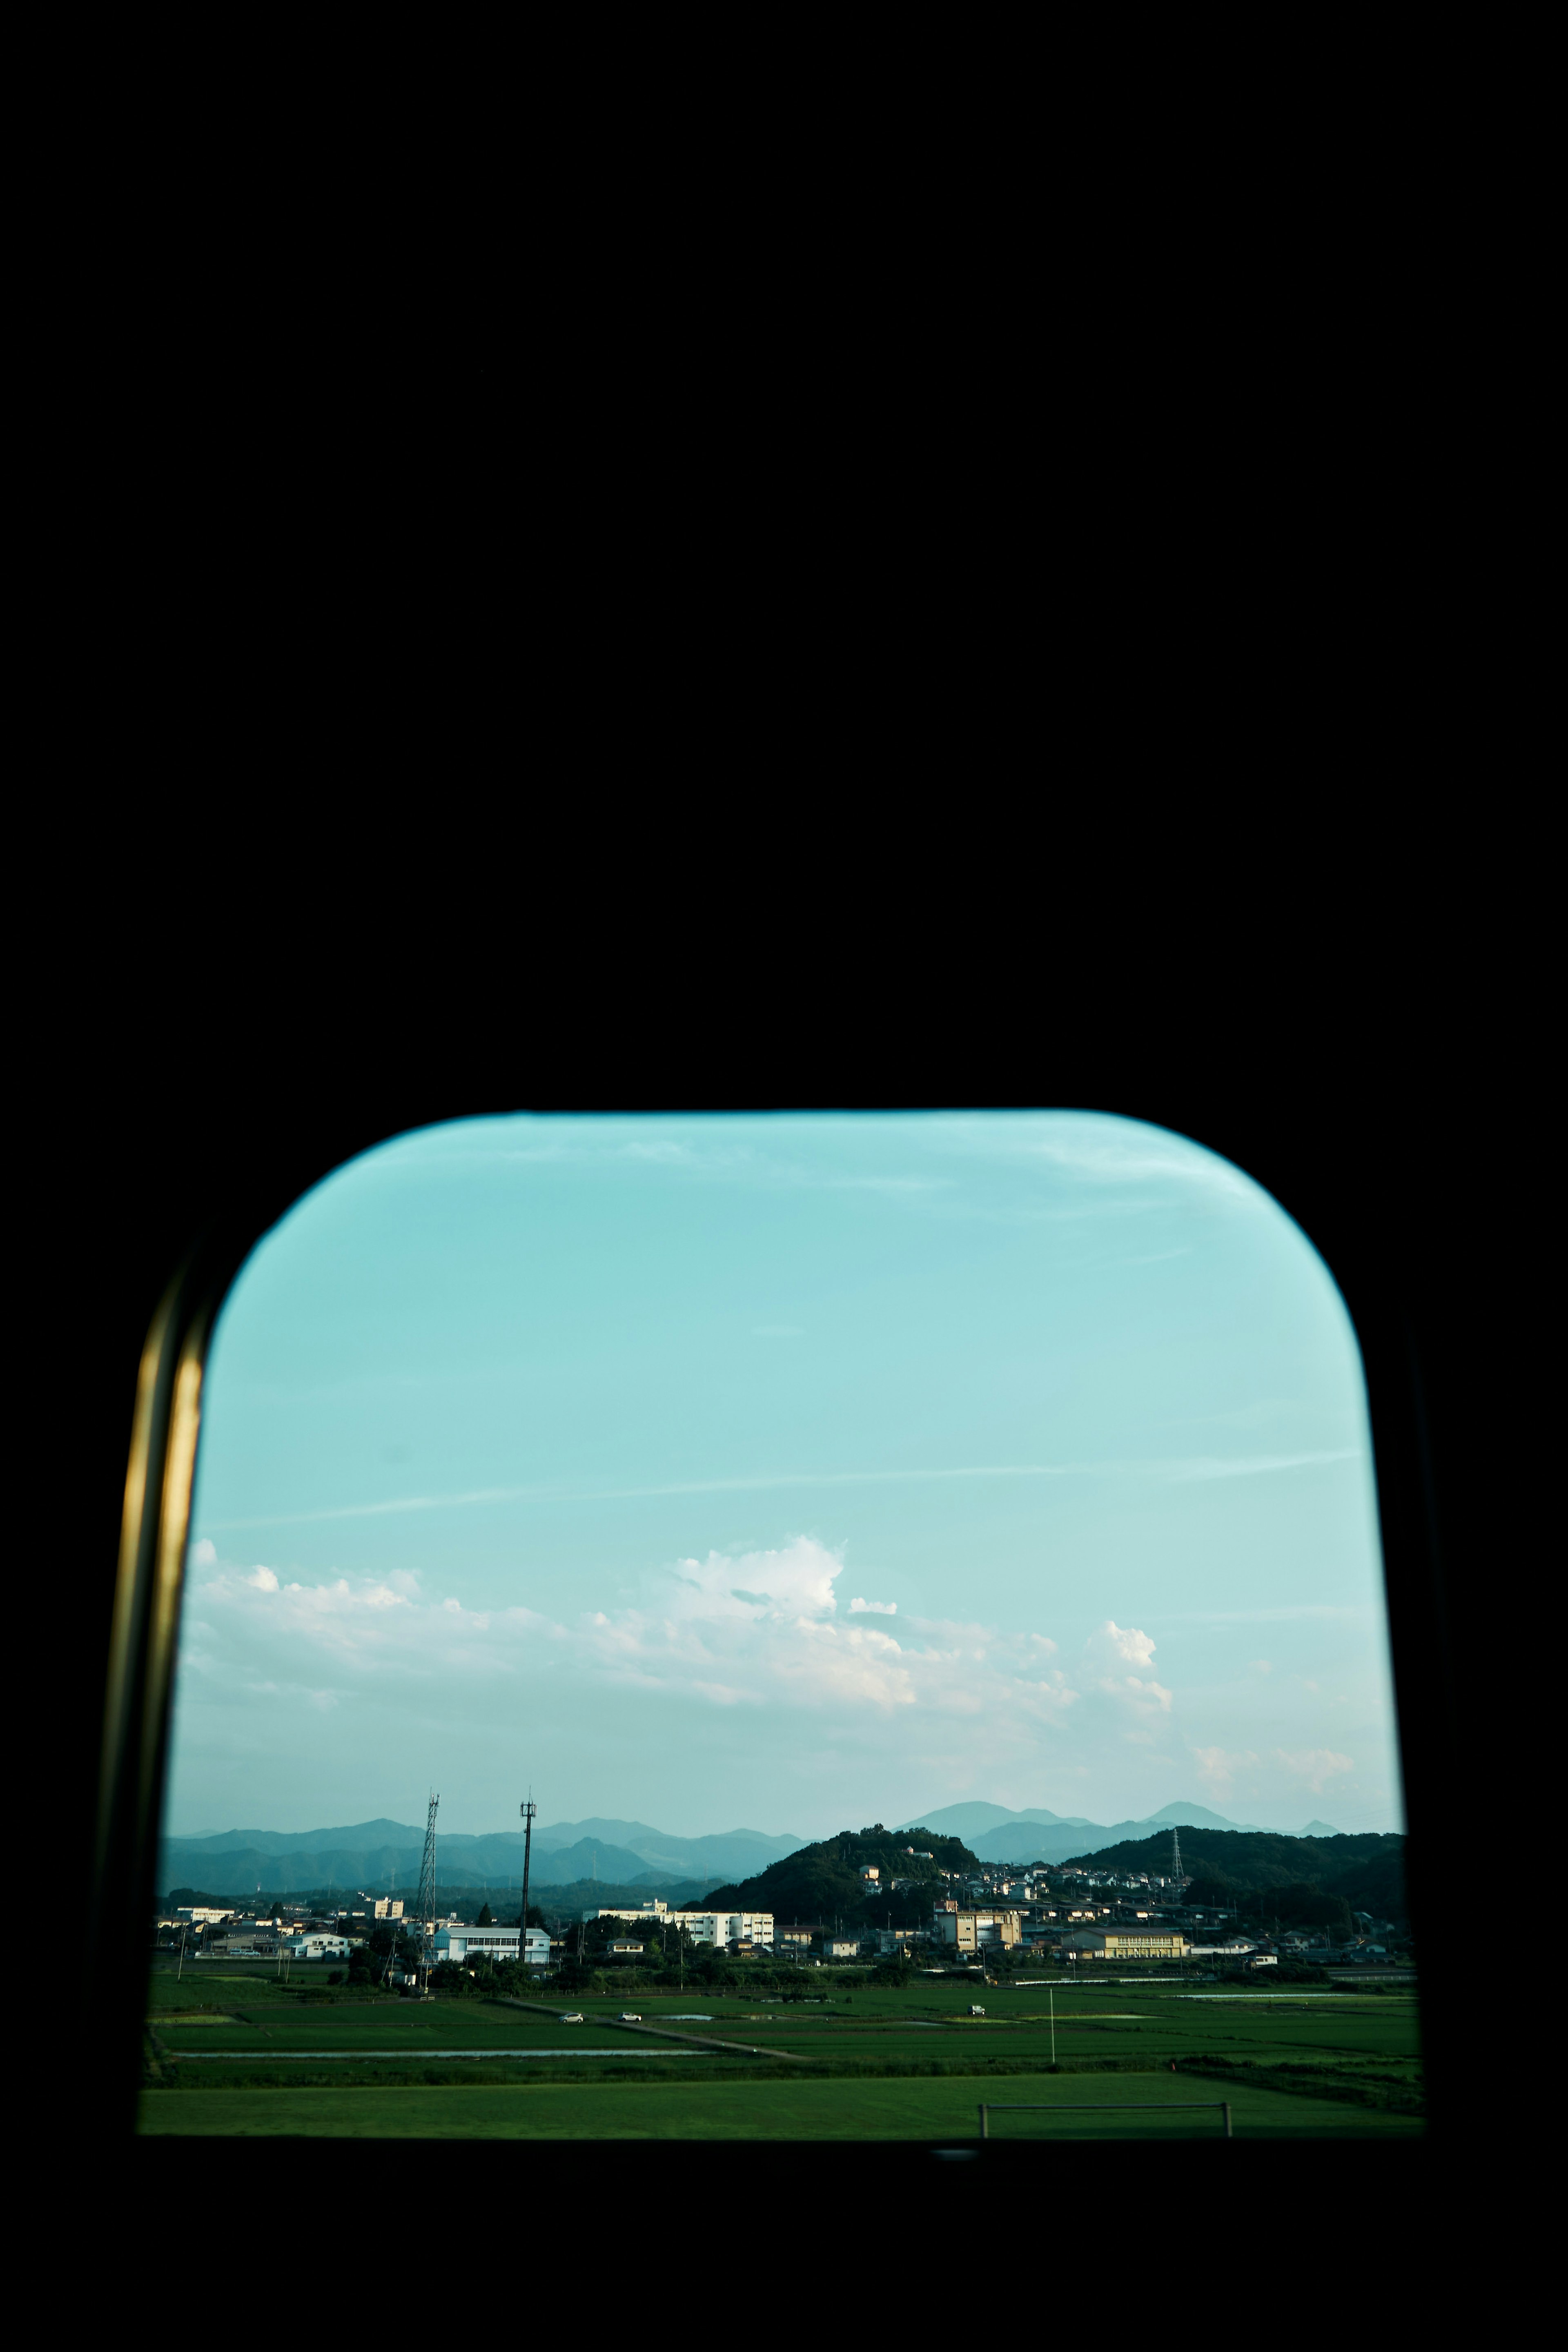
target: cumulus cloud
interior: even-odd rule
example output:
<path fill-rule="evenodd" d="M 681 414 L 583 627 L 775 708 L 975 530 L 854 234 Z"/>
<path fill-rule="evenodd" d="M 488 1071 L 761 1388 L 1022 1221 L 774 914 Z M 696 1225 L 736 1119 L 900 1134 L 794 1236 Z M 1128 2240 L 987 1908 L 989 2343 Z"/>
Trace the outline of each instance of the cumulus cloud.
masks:
<path fill-rule="evenodd" d="M 1315 1794 L 1320 1793 L 1330 1780 L 1354 1769 L 1353 1759 L 1329 1749 L 1312 1749 L 1290 1752 L 1277 1748 L 1274 1752 L 1277 1760 L 1292 1775 Z"/>
<path fill-rule="evenodd" d="M 216 1547 L 209 1538 L 204 1538 L 197 1540 L 191 1549 L 191 1564 L 201 1567 L 216 1565 L 217 1559 Z"/>
<path fill-rule="evenodd" d="M 319 1687 L 324 1654 L 334 1665 L 333 1687 L 369 1686 L 374 1677 L 429 1685 L 450 1676 L 521 1679 L 550 1674 L 596 1685 L 664 1692 L 704 1707 L 777 1707 L 832 1714 L 846 1727 L 922 1714 L 1021 1736 L 1061 1724 L 1084 1695 L 1054 1661 L 1058 1644 L 1047 1635 L 950 1620 L 896 1619 L 898 1604 L 858 1596 L 840 1605 L 841 1553 L 803 1536 L 770 1549 L 683 1558 L 647 1578 L 635 1604 L 557 1621 L 525 1608 L 471 1611 L 458 1595 L 426 1599 L 413 1576 L 281 1583 L 272 1570 L 219 1569 L 199 1583 L 201 1643 L 187 1643 L 185 1666 L 199 1677 L 235 1670 L 243 1653 L 249 1687 L 259 1673 L 277 1687 Z M 1118 1696 L 1122 1704 L 1164 1704 L 1158 1686 L 1130 1678 Z M 1134 1636 L 1122 1659 L 1145 1655 Z"/>
<path fill-rule="evenodd" d="M 1220 1747 L 1194 1748 L 1192 1752 L 1199 1776 L 1210 1792 L 1217 1796 L 1229 1794 L 1237 1774 L 1258 1765 L 1258 1758 L 1253 1751 L 1227 1751 Z"/>
<path fill-rule="evenodd" d="M 410 1571 L 291 1580 L 286 1568 L 195 1560 L 182 1636 L 180 1706 L 224 1712 L 237 1703 L 389 1706 L 397 1720 L 472 1727 L 514 1719 L 519 1706 L 587 1719 L 618 1694 L 670 1700 L 669 1721 L 685 1738 L 707 1717 L 745 1720 L 813 1719 L 812 1739 L 864 1744 L 960 1790 L 973 1786 L 976 1757 L 1019 1791 L 1012 1801 L 1053 1801 L 1037 1775 L 1164 1776 L 1184 1753 L 1205 1790 L 1223 1800 L 1239 1784 L 1258 1794 L 1259 1756 L 1204 1741 L 1236 1734 L 1230 1723 L 1193 1717 L 1202 1695 L 1176 1693 L 1160 1678 L 1154 1636 L 1109 1616 L 1065 1660 L 1051 1634 L 965 1617 L 904 1615 L 895 1601 L 843 1596 L 845 1553 L 806 1535 L 767 1547 L 668 1560 L 613 1604 L 557 1616 L 522 1606 L 474 1606 L 444 1578 L 430 1591 Z M 1311 1742 L 1318 1725 L 1274 1720 L 1272 1733 L 1301 1743 L 1270 1755 L 1261 1769 L 1283 1787 L 1318 1790 L 1352 1768 L 1350 1758 Z M 1092 1798 L 1088 1787 L 1074 1801 L 1084 1811 L 1118 1802 L 1121 1789 Z"/>
<path fill-rule="evenodd" d="M 1152 1637 L 1140 1629 L 1121 1627 L 1109 1619 L 1085 1643 L 1085 1667 L 1092 1686 L 1120 1715 L 1123 1737 L 1139 1744 L 1152 1743 L 1173 1707 L 1173 1692 L 1146 1671 L 1151 1666 L 1156 1645 Z M 1138 1674 L 1124 1671 L 1129 1665 L 1146 1670 Z"/>
<path fill-rule="evenodd" d="M 1103 1654 L 1117 1661 L 1145 1668 L 1152 1663 L 1156 1645 L 1152 1637 L 1136 1628 L 1120 1628 L 1112 1619 L 1107 1621 L 1097 1635 L 1091 1638 L 1091 1646 L 1097 1643 Z"/>

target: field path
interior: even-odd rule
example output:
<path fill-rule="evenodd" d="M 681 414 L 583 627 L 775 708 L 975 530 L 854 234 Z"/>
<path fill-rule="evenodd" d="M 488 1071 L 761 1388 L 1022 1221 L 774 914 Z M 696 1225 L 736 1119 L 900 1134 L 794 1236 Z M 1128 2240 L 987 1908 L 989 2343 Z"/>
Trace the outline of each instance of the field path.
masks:
<path fill-rule="evenodd" d="M 809 2065 L 816 2062 L 811 2055 L 745 2042 L 723 2036 L 705 2037 L 677 2032 L 671 2027 L 595 2017 L 595 2025 L 607 2025 L 621 2032 L 652 2036 L 706 2050 L 721 2050 L 784 2060 Z M 495 2005 L 530 2011 L 558 2021 L 563 2013 L 559 2007 L 509 1998 L 499 2000 Z"/>

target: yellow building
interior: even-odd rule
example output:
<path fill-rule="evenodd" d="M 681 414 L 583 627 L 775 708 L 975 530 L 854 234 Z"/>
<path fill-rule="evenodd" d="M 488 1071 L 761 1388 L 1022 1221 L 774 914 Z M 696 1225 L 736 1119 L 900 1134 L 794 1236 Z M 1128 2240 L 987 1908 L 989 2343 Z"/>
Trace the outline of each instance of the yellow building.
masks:
<path fill-rule="evenodd" d="M 1079 1931 L 1063 1939 L 1064 1951 L 1077 1951 L 1087 1957 L 1130 1959 L 1184 1958 L 1190 1948 L 1180 1930 L 1141 1925 Z"/>

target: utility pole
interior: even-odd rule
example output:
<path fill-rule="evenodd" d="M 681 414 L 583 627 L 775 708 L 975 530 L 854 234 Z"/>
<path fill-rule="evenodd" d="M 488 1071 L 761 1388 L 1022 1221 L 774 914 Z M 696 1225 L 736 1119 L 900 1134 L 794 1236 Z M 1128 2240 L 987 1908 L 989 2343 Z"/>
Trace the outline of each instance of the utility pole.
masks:
<path fill-rule="evenodd" d="M 520 1922 L 520 1960 L 526 1967 L 531 1829 L 538 1808 L 531 1794 L 521 1804 L 520 1811 L 524 1827 L 525 1845 Z"/>

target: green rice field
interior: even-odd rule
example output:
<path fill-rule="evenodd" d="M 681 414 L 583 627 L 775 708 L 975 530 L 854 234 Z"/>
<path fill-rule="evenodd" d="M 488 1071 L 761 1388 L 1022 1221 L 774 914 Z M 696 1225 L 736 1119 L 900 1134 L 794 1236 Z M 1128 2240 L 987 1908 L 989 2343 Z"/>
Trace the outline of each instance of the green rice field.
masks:
<path fill-rule="evenodd" d="M 622 2082 L 323 2089 L 210 2089 L 199 2096 L 153 2089 L 142 2094 L 143 2133 L 433 2137 L 974 2140 L 978 2134 L 978 2086 L 971 2078 L 937 2079 L 731 2080 Z M 1150 2078 L 1121 2078 L 1095 2084 L 1110 2113 L 1068 2114 L 1068 2093 L 1084 2095 L 1082 2078 L 1026 2080 L 1029 2096 L 1063 2109 L 1058 2115 L 994 2115 L 993 2138 L 1110 2139 L 1219 2139 L 1220 2116 L 1175 2106 L 1175 2095 L 1194 2095 L 1193 2082 L 1172 2084 L 1165 2115 L 1131 2107 L 1131 2095 L 1160 2097 Z M 1416 2119 L 1244 2086 L 1231 2094 L 1237 2137 L 1269 2138 L 1418 2136 Z"/>
<path fill-rule="evenodd" d="M 1229 2099 L 1238 2137 L 1417 2137 L 1422 2129 L 1418 2016 L 1412 1990 L 1204 1993 L 1172 1983 L 987 1988 L 933 1979 L 903 1989 L 836 1988 L 816 2003 L 783 2003 L 752 1995 L 563 1996 L 527 2004 L 470 1999 L 418 2002 L 356 1989 L 281 1984 L 263 1969 L 153 1976 L 141 2128 L 153 2134 L 931 2140 L 977 2136 L 979 2101 L 1043 2103 L 1045 2114 L 996 2115 L 993 2137 L 1217 2137 L 1218 2114 L 1177 2103 Z M 1086 2102 L 1109 2103 L 1109 2114 L 1068 2114 Z"/>

